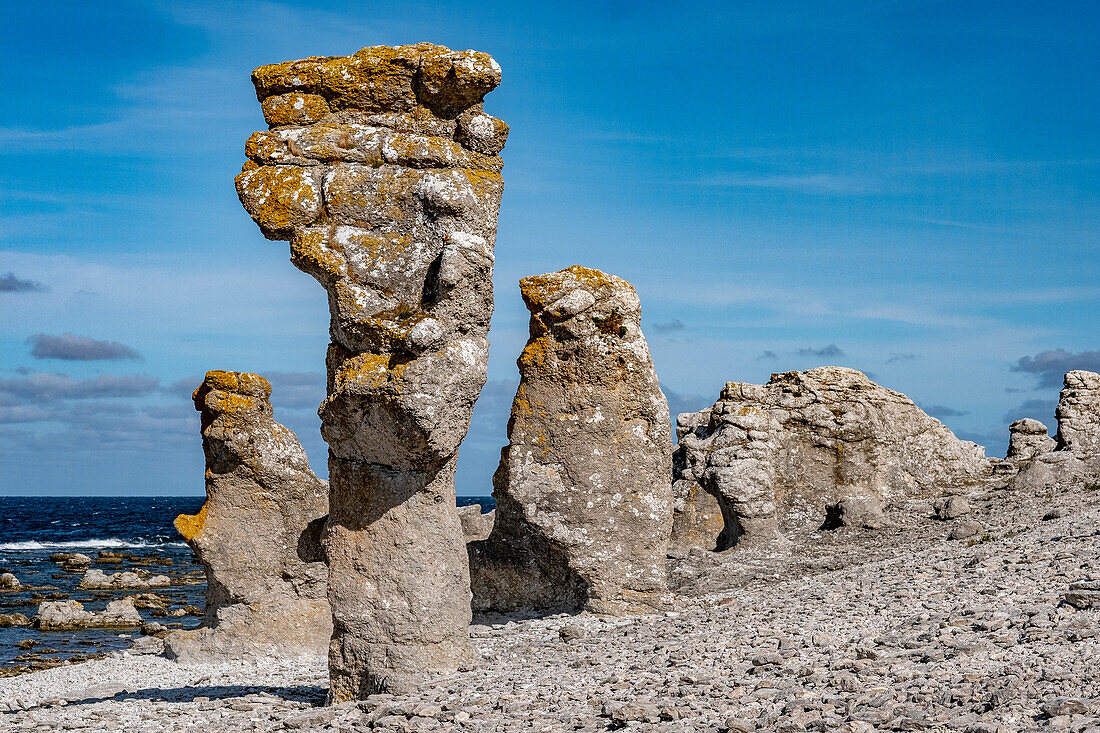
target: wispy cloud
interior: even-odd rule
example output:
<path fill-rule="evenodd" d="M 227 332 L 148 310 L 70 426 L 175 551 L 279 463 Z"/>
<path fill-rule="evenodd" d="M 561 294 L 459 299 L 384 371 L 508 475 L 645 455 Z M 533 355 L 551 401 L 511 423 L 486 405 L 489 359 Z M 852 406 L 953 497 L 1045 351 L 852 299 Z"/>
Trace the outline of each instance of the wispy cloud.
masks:
<path fill-rule="evenodd" d="M 659 334 L 668 334 L 682 331 L 686 328 L 685 324 L 678 319 L 673 319 L 670 321 L 653 323 L 649 326 L 653 331 Z"/>
<path fill-rule="evenodd" d="M 810 194 L 829 195 L 870 195 L 880 193 L 883 187 L 876 181 L 868 178 L 834 174 L 817 173 L 819 174 L 790 174 L 756 175 L 736 174 L 704 176 L 696 181 L 697 185 L 719 187 L 782 190 Z"/>
<path fill-rule="evenodd" d="M 0 292 L 15 293 L 42 292 L 48 291 L 48 287 L 41 283 L 33 280 L 20 278 L 10 271 L 0 277 Z"/>
<path fill-rule="evenodd" d="M 122 343 L 95 339 L 65 332 L 59 335 L 36 334 L 28 339 L 28 343 L 33 345 L 31 352 L 32 357 L 39 360 L 48 359 L 71 361 L 104 361 L 141 360 L 142 356 L 136 350 Z"/>
<path fill-rule="evenodd" d="M 797 354 L 801 356 L 826 357 L 840 357 L 845 356 L 845 352 L 834 343 L 823 347 L 813 348 L 815 347 L 806 347 L 798 349 Z"/>
<path fill-rule="evenodd" d="M 1012 371 L 1032 374 L 1037 376 L 1040 386 L 1049 387 L 1057 387 L 1061 385 L 1066 371 L 1083 370 L 1100 372 L 1100 351 L 1084 351 L 1073 353 L 1060 348 L 1041 352 L 1033 356 L 1022 356 L 1013 367 Z"/>

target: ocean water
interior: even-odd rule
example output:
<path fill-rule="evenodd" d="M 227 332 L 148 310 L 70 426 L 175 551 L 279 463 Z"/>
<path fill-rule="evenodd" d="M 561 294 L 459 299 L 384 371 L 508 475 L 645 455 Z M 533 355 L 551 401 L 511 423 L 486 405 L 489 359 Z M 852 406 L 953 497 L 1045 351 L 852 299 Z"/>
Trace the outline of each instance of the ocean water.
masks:
<path fill-rule="evenodd" d="M 197 627 L 204 604 L 205 584 L 202 568 L 171 523 L 179 513 L 194 514 L 202 507 L 204 496 L 177 497 L 0 497 L 0 572 L 13 572 L 24 586 L 16 591 L 0 589 L 0 614 L 22 613 L 33 618 L 42 601 L 74 599 L 90 610 L 100 610 L 111 600 L 144 592 L 139 590 L 117 591 L 87 591 L 76 588 L 83 573 L 66 571 L 48 558 L 55 553 L 78 552 L 94 558 L 92 566 L 108 573 L 132 570 L 170 576 L 172 587 L 153 590 L 166 602 L 166 609 L 140 609 L 144 619 L 177 628 Z M 0 674 L 11 674 L 21 669 L 128 647 L 139 630 L 101 629 L 46 632 L 28 628 L 0 628 Z M 495 503 L 491 497 L 458 497 L 458 505 L 481 504 L 483 512 L 491 510 Z"/>

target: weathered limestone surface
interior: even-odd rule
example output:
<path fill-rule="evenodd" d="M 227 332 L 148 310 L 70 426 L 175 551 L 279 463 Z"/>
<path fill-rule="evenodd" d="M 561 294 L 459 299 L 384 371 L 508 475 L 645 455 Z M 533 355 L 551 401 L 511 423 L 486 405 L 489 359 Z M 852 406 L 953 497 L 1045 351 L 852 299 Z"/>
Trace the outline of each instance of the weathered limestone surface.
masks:
<path fill-rule="evenodd" d="M 480 505 L 470 505 L 457 508 L 464 536 L 466 542 L 485 540 L 490 535 L 495 519 L 495 510 L 483 514 Z"/>
<path fill-rule="evenodd" d="M 521 379 L 509 423 L 509 442 L 493 480 L 497 519 L 487 542 L 471 544 L 474 604 L 476 610 L 549 609 L 587 609 L 607 613 L 626 613 L 659 607 L 667 588 L 665 561 L 671 524 L 671 438 L 668 411 L 640 324 L 641 306 L 633 287 L 622 279 L 576 265 L 558 272 L 522 279 L 520 291 L 531 313 L 530 338 L 518 361 Z"/>
<path fill-rule="evenodd" d="M 454 463 L 486 374 L 496 223 L 502 189 L 500 152 L 507 138 L 507 124 L 484 113 L 481 99 L 500 83 L 500 66 L 487 54 L 423 44 L 395 47 L 370 47 L 346 57 L 317 57 L 256 68 L 252 77 L 271 131 L 254 133 L 245 147 L 249 159 L 236 182 L 241 201 L 268 238 L 289 240 L 292 263 L 318 280 L 328 293 L 331 316 L 327 398 L 320 409 L 323 435 L 329 445 L 331 509 L 324 540 L 329 566 L 329 594 L 335 622 L 329 665 L 333 700 L 341 701 L 416 684 L 424 673 L 453 670 L 471 658 L 469 576 L 463 533 L 454 506 Z"/>
<path fill-rule="evenodd" d="M 1056 441 L 1050 437 L 1047 426 L 1037 420 L 1029 418 L 1025 418 L 1013 422 L 1010 426 L 1010 443 L 1006 456 L 1006 460 L 1017 461 L 1031 460 L 1038 455 L 1052 451 L 1056 446 Z"/>
<path fill-rule="evenodd" d="M 265 653 L 323 655 L 331 633 L 331 616 L 326 598 L 324 565 L 318 538 L 327 510 L 328 486 L 311 472 L 307 457 L 293 432 L 273 420 L 269 381 L 254 374 L 211 370 L 194 393 L 195 408 L 200 410 L 204 453 L 206 457 L 206 502 L 198 515 L 180 515 L 174 523 L 203 564 L 207 575 L 207 600 L 202 628 L 172 633 L 168 641 L 168 652 L 176 657 L 211 654 L 236 656 Z"/>
<path fill-rule="evenodd" d="M 716 549 L 717 540 L 726 525 L 718 499 L 694 479 L 687 464 L 689 455 L 685 448 L 684 437 L 690 434 L 700 437 L 706 437 L 711 414 L 711 407 L 695 413 L 683 413 L 677 416 L 676 430 L 677 444 L 673 453 L 673 477 L 674 515 L 673 528 L 670 540 L 670 548 L 676 551 L 685 551 L 692 547 L 701 547 L 708 550 Z"/>
<path fill-rule="evenodd" d="M 703 428 L 701 415 L 685 416 L 683 433 L 677 455 L 677 501 L 697 503 L 700 489 L 716 497 L 725 518 L 722 534 L 699 545 L 722 550 L 739 543 L 775 541 L 783 525 L 821 522 L 824 507 L 855 496 L 870 496 L 885 500 L 940 496 L 980 482 L 991 474 L 991 465 L 980 446 L 957 439 L 943 424 L 923 412 L 906 396 L 879 386 L 858 371 L 834 366 L 774 375 L 766 386 L 728 382 Z M 674 530 L 674 535 L 699 535 L 697 521 L 695 529 Z M 676 513 L 677 523 L 688 523 L 687 512 Z"/>
<path fill-rule="evenodd" d="M 1080 370 L 1068 372 L 1064 378 L 1064 387 L 1061 392 L 1056 412 L 1058 423 L 1057 441 L 1059 450 L 1066 450 L 1081 458 L 1100 457 L 1100 374 Z"/>

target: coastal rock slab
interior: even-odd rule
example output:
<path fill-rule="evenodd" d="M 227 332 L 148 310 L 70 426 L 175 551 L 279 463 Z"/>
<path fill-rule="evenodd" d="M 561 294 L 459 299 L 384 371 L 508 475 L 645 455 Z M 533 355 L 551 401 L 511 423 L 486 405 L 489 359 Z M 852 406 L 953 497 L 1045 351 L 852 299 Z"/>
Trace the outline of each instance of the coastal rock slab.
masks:
<path fill-rule="evenodd" d="M 331 618 L 326 596 L 326 571 L 318 540 L 327 510 L 327 485 L 311 472 L 306 455 L 293 432 L 273 420 L 270 382 L 255 374 L 211 370 L 192 395 L 200 414 L 206 466 L 206 502 L 197 515 L 180 515 L 174 522 L 205 568 L 207 580 L 206 605 L 202 628 L 172 633 L 167 642 L 171 656 L 271 654 L 325 655 L 331 631 Z M 90 569 L 84 580 L 94 575 L 102 572 Z"/>
<path fill-rule="evenodd" d="M 317 279 L 329 295 L 331 344 L 327 354 L 328 396 L 321 407 L 322 433 L 329 446 L 330 513 L 323 540 L 329 568 L 328 592 L 335 624 L 329 659 L 332 701 L 343 701 L 416 686 L 425 674 L 456 669 L 471 660 L 469 570 L 462 527 L 455 511 L 454 473 L 457 454 L 486 375 L 496 223 L 502 190 L 500 151 L 507 137 L 507 125 L 483 112 L 482 98 L 500 83 L 501 68 L 488 54 L 422 43 L 395 47 L 374 46 L 344 57 L 314 57 L 256 68 L 252 78 L 271 130 L 254 133 L 245 145 L 248 160 L 236 181 L 240 200 L 267 238 L 289 240 L 293 264 Z"/>
<path fill-rule="evenodd" d="M 137 589 L 161 587 L 167 587 L 171 585 L 170 577 L 163 575 L 156 575 L 144 579 L 137 574 L 131 571 L 109 574 L 109 575 L 100 570 L 92 568 L 85 573 L 78 585 L 79 589 Z"/>
<path fill-rule="evenodd" d="M 906 396 L 879 386 L 858 371 L 839 367 L 823 367 L 807 371 L 774 374 L 766 386 L 728 382 L 703 424 L 702 414 L 686 415 L 676 461 L 678 498 L 703 490 L 716 498 L 723 512 L 724 526 L 714 543 L 719 550 L 748 542 L 772 542 L 785 525 L 820 524 L 824 507 L 852 497 L 867 496 L 886 501 L 943 495 L 983 482 L 993 470 L 980 445 L 958 440 L 943 424 L 923 412 Z M 674 535 L 698 533 L 698 529 L 674 529 Z M 678 513 L 677 523 L 689 522 L 685 514 Z"/>
<path fill-rule="evenodd" d="M 86 611 L 82 604 L 74 600 L 45 602 L 40 605 L 33 623 L 35 627 L 41 630 L 59 630 L 89 628 L 119 628 L 140 627 L 143 622 L 131 596 L 124 599 L 109 602 L 104 610 L 97 612 Z"/>
<path fill-rule="evenodd" d="M 521 292 L 531 315 L 529 340 L 518 361 L 521 379 L 509 422 L 509 440 L 494 478 L 497 520 L 487 542 L 470 544 L 475 610 L 579 609 L 617 614 L 651 610 L 662 605 L 667 586 L 665 563 L 672 518 L 670 425 L 668 411 L 640 324 L 641 306 L 633 287 L 622 279 L 577 265 L 561 271 L 522 279 Z"/>
<path fill-rule="evenodd" d="M 1060 394 L 1056 415 L 1058 420 L 1057 445 L 1058 450 L 1068 451 L 1083 459 L 1100 458 L 1100 374 L 1079 370 L 1068 372 L 1064 378 L 1064 387 Z"/>

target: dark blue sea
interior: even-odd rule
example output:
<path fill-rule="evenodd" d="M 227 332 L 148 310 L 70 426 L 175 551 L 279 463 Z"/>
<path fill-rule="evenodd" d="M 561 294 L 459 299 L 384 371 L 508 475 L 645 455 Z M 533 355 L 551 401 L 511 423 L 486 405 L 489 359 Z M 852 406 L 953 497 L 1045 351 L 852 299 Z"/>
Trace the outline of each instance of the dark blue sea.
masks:
<path fill-rule="evenodd" d="M 167 603 L 165 607 L 140 609 L 144 619 L 175 628 L 197 627 L 204 603 L 205 585 L 202 567 L 172 525 L 176 515 L 197 513 L 204 501 L 202 496 L 160 497 L 0 497 L 0 573 L 12 572 L 23 585 L 16 591 L 0 589 L 0 614 L 21 613 L 32 619 L 42 601 L 76 599 L 89 610 L 100 610 L 110 601 L 142 591 L 90 591 L 76 589 L 83 572 L 68 571 L 49 559 L 52 554 L 78 552 L 92 557 L 94 567 L 109 573 L 130 570 L 170 576 L 173 586 L 155 591 Z M 0 628 L 0 676 L 58 663 L 62 659 L 75 659 L 128 647 L 138 631 L 111 629 L 45 632 L 23 627 Z M 491 510 L 495 503 L 491 497 L 459 497 L 457 505 L 481 504 L 483 512 Z"/>

